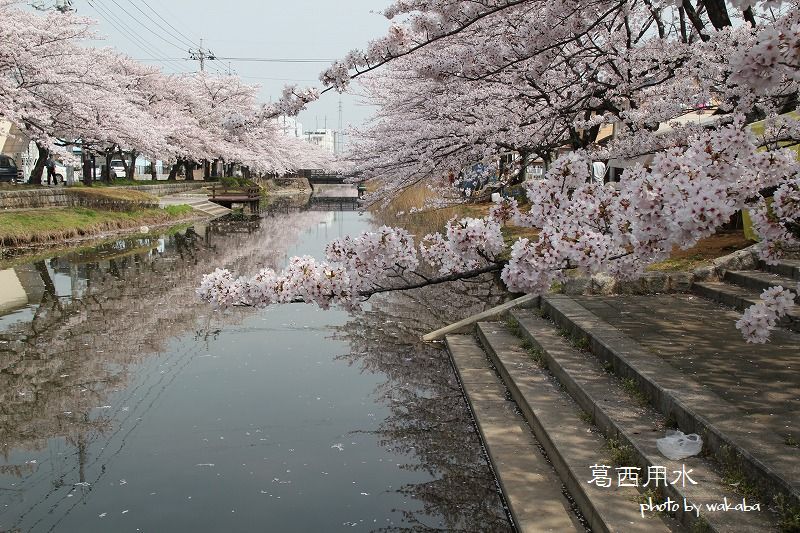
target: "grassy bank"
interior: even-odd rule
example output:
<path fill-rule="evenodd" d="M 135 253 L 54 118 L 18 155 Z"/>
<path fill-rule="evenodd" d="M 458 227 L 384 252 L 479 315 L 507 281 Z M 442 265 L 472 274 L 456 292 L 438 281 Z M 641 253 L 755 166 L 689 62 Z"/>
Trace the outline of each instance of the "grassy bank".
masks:
<path fill-rule="evenodd" d="M 377 203 L 371 210 L 374 219 L 380 223 L 390 226 L 401 226 L 420 239 L 430 233 L 443 231 L 448 221 L 454 217 L 459 219 L 467 217 L 480 218 L 488 215 L 492 203 L 466 204 L 460 204 L 449 207 L 419 211 L 414 210 L 422 208 L 433 193 L 425 185 L 417 185 L 406 190 L 391 201 L 386 208 Z M 506 242 L 509 246 L 520 237 L 534 238 L 539 234 L 537 229 L 520 227 L 509 224 L 503 227 L 502 233 Z"/>
<path fill-rule="evenodd" d="M 454 217 L 482 217 L 488 214 L 491 203 L 469 204 L 462 204 L 446 208 L 421 211 L 408 214 L 415 208 L 420 209 L 430 197 L 431 191 L 423 186 L 415 186 L 406 190 L 395 198 L 385 207 L 376 204 L 371 210 L 374 219 L 383 225 L 403 227 L 417 237 L 421 238 L 429 233 L 442 231 L 446 223 Z M 688 271 L 710 263 L 713 259 L 724 256 L 753 244 L 745 238 L 742 229 L 733 231 L 723 231 L 702 240 L 693 247 L 686 250 L 674 249 L 669 259 L 649 266 L 646 270 L 667 272 Z M 505 242 L 509 246 L 519 238 L 535 239 L 538 235 L 538 229 L 506 225 L 502 230 Z"/>
<path fill-rule="evenodd" d="M 19 210 L 0 213 L 0 244 L 7 246 L 15 246 L 53 243 L 128 229 L 134 229 L 142 226 L 166 224 L 183 220 L 193 217 L 194 211 L 190 206 L 178 205 L 164 209 L 152 208 L 137 208 L 123 211 L 81 207 Z"/>

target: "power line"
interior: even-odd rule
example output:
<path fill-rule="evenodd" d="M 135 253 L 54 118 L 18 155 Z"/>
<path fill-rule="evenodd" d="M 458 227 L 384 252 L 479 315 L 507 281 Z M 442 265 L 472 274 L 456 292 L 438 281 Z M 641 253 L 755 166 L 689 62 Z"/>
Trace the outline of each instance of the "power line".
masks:
<path fill-rule="evenodd" d="M 180 50 L 184 50 L 184 48 L 167 39 L 152 29 L 148 25 L 141 24 L 145 29 L 166 43 Z M 132 18 L 136 17 L 126 9 L 116 0 L 111 1 L 116 5 L 127 15 Z"/>
<path fill-rule="evenodd" d="M 227 57 L 219 56 L 216 58 L 221 60 L 238 61 L 263 62 L 286 63 L 329 63 L 335 61 L 331 59 L 312 59 L 272 58 L 259 58 L 237 57 Z"/>
<path fill-rule="evenodd" d="M 132 6 L 149 20 L 155 24 L 159 29 L 163 31 L 167 34 L 169 34 L 172 32 L 166 28 L 156 20 L 150 15 L 144 11 L 132 0 L 128 0 Z M 177 36 L 172 35 L 179 41 L 184 44 L 190 47 L 194 47 L 195 45 L 193 42 L 185 40 Z M 168 24 L 168 22 L 156 13 L 159 18 Z"/>
<path fill-rule="evenodd" d="M 194 40 L 183 33 L 177 28 L 174 26 L 166 19 L 157 12 L 146 0 L 141 0 L 153 13 L 167 24 L 167 25 L 184 38 L 185 38 L 187 42 L 191 44 L 191 46 L 196 46 L 196 42 Z"/>
<path fill-rule="evenodd" d="M 99 4 L 95 5 L 91 0 L 86 1 L 97 13 L 102 18 L 118 31 L 127 39 L 151 57 L 147 60 L 153 60 L 164 63 L 177 63 L 176 60 L 168 58 L 155 49 L 149 46 L 144 44 L 144 39 L 122 21 L 117 20 L 114 14 Z M 182 68 L 178 68 L 173 65 L 169 65 L 174 69 L 181 73 L 187 73 Z"/>
<path fill-rule="evenodd" d="M 274 81 L 283 81 L 306 82 L 315 82 L 319 80 L 311 79 L 287 78 L 266 77 L 258 76 L 239 75 L 239 77 L 249 79 L 265 80 Z"/>
<path fill-rule="evenodd" d="M 290 63 L 329 63 L 335 61 L 328 59 L 317 59 L 295 58 L 245 58 L 221 56 L 214 55 L 214 59 L 219 60 L 249 62 L 247 61 L 256 62 Z M 187 58 L 169 58 L 172 60 L 183 60 Z M 147 59 L 140 59 L 143 61 Z"/>

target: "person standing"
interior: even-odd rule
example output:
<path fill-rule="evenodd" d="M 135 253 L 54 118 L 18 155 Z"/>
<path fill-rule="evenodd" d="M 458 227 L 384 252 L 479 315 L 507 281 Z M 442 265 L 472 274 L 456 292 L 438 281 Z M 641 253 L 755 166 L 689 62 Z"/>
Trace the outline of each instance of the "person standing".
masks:
<path fill-rule="evenodd" d="M 47 173 L 47 177 L 48 187 L 51 183 L 51 177 L 54 185 L 57 185 L 57 177 L 55 171 L 55 161 L 49 156 L 46 162 Z"/>

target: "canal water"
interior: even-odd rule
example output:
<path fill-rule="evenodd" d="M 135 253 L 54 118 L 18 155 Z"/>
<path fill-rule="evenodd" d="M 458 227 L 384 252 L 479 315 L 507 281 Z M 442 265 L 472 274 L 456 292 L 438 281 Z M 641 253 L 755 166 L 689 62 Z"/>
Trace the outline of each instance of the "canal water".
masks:
<path fill-rule="evenodd" d="M 322 311 L 308 305 L 289 305 L 260 310 L 214 311 L 193 296 L 201 276 L 220 265 L 244 274 L 265 266 L 280 268 L 292 254 L 320 255 L 329 240 L 370 228 L 370 219 L 358 212 L 276 209 L 254 218 L 224 218 L 165 235 L 131 238 L 5 266 L 0 280 L 0 531 L 87 532 L 126 531 L 504 531 L 510 528 L 461 392 L 441 347 L 420 344 L 418 335 L 497 302 L 500 292 L 484 283 L 393 294 L 371 301 L 365 312 Z"/>

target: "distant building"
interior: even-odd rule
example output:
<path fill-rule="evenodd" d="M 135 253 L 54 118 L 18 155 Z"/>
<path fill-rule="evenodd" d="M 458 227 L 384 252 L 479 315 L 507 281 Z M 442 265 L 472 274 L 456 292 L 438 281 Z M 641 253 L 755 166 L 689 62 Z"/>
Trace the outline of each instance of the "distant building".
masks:
<path fill-rule="evenodd" d="M 296 118 L 287 116 L 280 116 L 274 119 L 276 123 L 284 135 L 291 137 L 302 139 L 304 138 L 303 126 Z"/>
<path fill-rule="evenodd" d="M 317 145 L 332 154 L 338 154 L 338 139 L 339 133 L 334 130 L 328 129 L 319 129 L 307 132 L 304 135 L 305 140 L 311 144 Z"/>
<path fill-rule="evenodd" d="M 7 120 L 0 119 L 0 153 L 7 155 L 14 159 L 18 166 L 23 172 L 24 177 L 29 175 L 38 157 L 38 151 L 28 136 L 17 127 Z"/>

